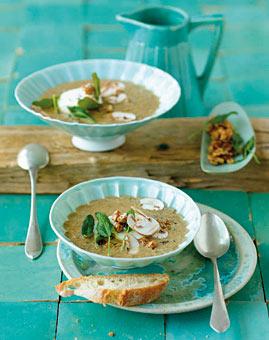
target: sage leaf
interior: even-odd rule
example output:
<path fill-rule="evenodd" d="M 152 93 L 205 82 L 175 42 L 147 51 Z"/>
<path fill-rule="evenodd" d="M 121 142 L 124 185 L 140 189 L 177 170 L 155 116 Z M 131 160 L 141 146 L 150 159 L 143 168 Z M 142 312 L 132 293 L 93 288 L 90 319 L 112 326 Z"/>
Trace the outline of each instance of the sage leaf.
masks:
<path fill-rule="evenodd" d="M 94 227 L 94 217 L 91 215 L 87 215 L 82 224 L 81 231 L 82 236 L 85 238 L 91 237 L 93 235 Z"/>
<path fill-rule="evenodd" d="M 37 101 L 33 101 L 32 104 L 32 105 L 37 106 L 43 109 L 45 109 L 52 108 L 53 106 L 53 99 L 51 98 L 44 98 L 42 99 Z"/>
<path fill-rule="evenodd" d="M 68 108 L 70 111 L 71 116 L 72 116 L 76 118 L 87 119 L 87 120 L 89 123 L 93 123 L 97 122 L 90 116 L 90 114 L 86 112 L 78 106 L 74 106 L 72 107 L 68 107 Z"/>
<path fill-rule="evenodd" d="M 95 230 L 96 235 L 95 239 L 102 237 L 108 239 L 108 250 L 107 255 L 110 256 L 110 243 L 111 237 L 113 230 L 113 225 L 110 221 L 107 215 L 101 212 L 96 212 L 95 215 L 98 221 L 96 225 Z"/>
<path fill-rule="evenodd" d="M 238 154 L 242 153 L 243 141 L 242 137 L 241 136 L 238 132 L 234 131 L 232 139 L 232 143 L 235 153 Z"/>
<path fill-rule="evenodd" d="M 255 144 L 255 139 L 253 135 L 245 144 L 243 147 L 242 153 L 244 160 L 252 150 L 254 148 Z"/>
<path fill-rule="evenodd" d="M 105 238 L 100 235 L 95 231 L 94 233 L 94 237 L 96 245 L 98 245 L 102 244 L 103 241 L 105 241 Z"/>
<path fill-rule="evenodd" d="M 100 80 L 96 72 L 92 73 L 92 85 L 94 89 L 95 93 L 95 98 L 98 102 L 100 95 L 101 92 L 100 87 Z"/>
<path fill-rule="evenodd" d="M 97 219 L 96 229 L 99 235 L 100 235 L 106 238 L 110 237 L 112 235 L 113 225 L 110 221 L 107 215 L 101 212 L 96 212 L 95 215 Z"/>
<path fill-rule="evenodd" d="M 228 117 L 235 114 L 235 115 L 239 114 L 237 112 L 233 111 L 231 112 L 230 112 L 226 114 L 218 115 L 210 119 L 206 124 L 207 128 L 210 125 L 220 124 L 224 122 Z"/>
<path fill-rule="evenodd" d="M 93 99 L 89 97 L 85 97 L 85 98 L 79 100 L 78 102 L 78 106 L 83 110 L 87 110 L 98 109 L 100 106 L 100 104 Z"/>

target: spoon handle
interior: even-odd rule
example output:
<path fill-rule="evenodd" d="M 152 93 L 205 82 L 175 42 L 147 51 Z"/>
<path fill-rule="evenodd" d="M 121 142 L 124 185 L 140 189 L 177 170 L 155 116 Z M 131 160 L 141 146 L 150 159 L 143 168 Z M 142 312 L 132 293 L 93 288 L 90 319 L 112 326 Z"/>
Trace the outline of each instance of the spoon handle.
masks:
<path fill-rule="evenodd" d="M 225 302 L 223 294 L 222 285 L 221 287 L 220 277 L 217 264 L 217 259 L 213 257 L 212 261 L 214 270 L 214 294 L 212 310 L 211 314 L 210 323 L 211 328 L 220 333 L 225 332 L 230 326 L 230 322 Z"/>
<path fill-rule="evenodd" d="M 38 257 L 41 253 L 43 248 L 41 236 L 38 224 L 36 210 L 36 187 L 37 169 L 32 167 L 29 171 L 30 178 L 31 184 L 31 202 L 30 219 L 26 238 L 25 245 L 25 255 L 31 259 L 34 259 Z"/>

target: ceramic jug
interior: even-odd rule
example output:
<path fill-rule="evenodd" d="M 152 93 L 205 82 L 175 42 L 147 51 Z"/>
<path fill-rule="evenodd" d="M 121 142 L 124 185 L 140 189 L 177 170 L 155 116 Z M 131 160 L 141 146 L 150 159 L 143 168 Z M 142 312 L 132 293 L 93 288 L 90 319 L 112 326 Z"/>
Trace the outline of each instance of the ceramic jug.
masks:
<path fill-rule="evenodd" d="M 197 116 L 206 114 L 203 102 L 203 95 L 211 73 L 222 36 L 223 18 L 221 14 L 216 14 L 198 17 L 190 17 L 187 13 L 180 9 L 168 6 L 154 6 L 135 11 L 128 14 L 119 14 L 115 18 L 122 23 L 130 33 L 131 37 L 126 55 L 127 60 L 135 61 L 155 66 L 171 74 L 180 83 L 182 94 L 180 100 L 172 115 L 190 116 Z M 198 77 L 191 56 L 191 48 L 188 38 L 190 32 L 195 29 L 202 26 L 206 26 L 210 29 L 214 28 L 212 41 L 209 50 L 208 58 L 203 71 Z"/>

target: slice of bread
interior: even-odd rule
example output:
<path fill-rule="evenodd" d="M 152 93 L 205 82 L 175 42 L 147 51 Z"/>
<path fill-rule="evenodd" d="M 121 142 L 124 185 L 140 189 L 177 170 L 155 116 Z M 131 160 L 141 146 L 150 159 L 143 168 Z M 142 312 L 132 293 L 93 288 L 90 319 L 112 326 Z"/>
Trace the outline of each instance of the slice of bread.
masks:
<path fill-rule="evenodd" d="M 98 276 L 89 276 L 71 279 L 56 286 L 56 291 L 63 297 L 75 295 L 83 297 L 95 303 L 108 304 L 114 304 L 122 306 L 131 306 L 148 303 L 158 298 L 169 282 L 169 276 L 165 274 L 114 274 L 116 275 Z"/>

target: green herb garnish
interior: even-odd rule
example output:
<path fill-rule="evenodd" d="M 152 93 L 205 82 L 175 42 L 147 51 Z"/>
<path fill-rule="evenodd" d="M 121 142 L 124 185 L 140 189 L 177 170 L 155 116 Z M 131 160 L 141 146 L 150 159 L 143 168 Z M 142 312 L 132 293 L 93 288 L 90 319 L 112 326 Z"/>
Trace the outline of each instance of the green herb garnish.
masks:
<path fill-rule="evenodd" d="M 135 213 L 134 209 L 129 209 L 126 213 L 127 217 L 129 215 L 133 215 L 131 216 L 135 217 Z"/>
<path fill-rule="evenodd" d="M 235 131 L 234 131 L 232 139 L 232 144 L 236 154 L 237 154 L 237 155 L 242 153 L 243 140 L 239 133 Z"/>
<path fill-rule="evenodd" d="M 235 115 L 239 114 L 237 112 L 233 111 L 231 112 L 230 112 L 226 114 L 218 115 L 212 118 L 208 121 L 207 121 L 206 125 L 207 127 L 211 125 L 220 124 L 224 122 L 228 117 L 235 114 Z"/>
<path fill-rule="evenodd" d="M 95 227 L 95 232 L 96 236 L 95 239 L 96 239 L 101 236 L 101 237 L 109 239 L 108 240 L 108 256 L 110 256 L 110 241 L 113 229 L 113 225 L 110 221 L 107 215 L 101 212 L 96 212 L 95 215 L 98 221 Z"/>
<path fill-rule="evenodd" d="M 37 106 L 43 109 L 45 109 L 52 108 L 54 104 L 53 103 L 53 99 L 51 98 L 43 98 L 43 99 L 36 101 L 32 102 L 32 105 Z"/>
<path fill-rule="evenodd" d="M 244 159 L 245 159 L 255 146 L 255 139 L 253 135 L 244 145 L 242 149 L 242 154 Z"/>
<path fill-rule="evenodd" d="M 53 95 L 52 96 L 52 100 L 54 111 L 54 113 L 60 113 L 59 111 L 58 102 L 59 96 Z"/>
<path fill-rule="evenodd" d="M 93 235 L 94 227 L 94 219 L 92 215 L 87 215 L 82 224 L 81 231 L 82 236 L 85 238 L 87 238 Z"/>
<path fill-rule="evenodd" d="M 93 123 L 97 122 L 90 116 L 90 114 L 78 106 L 74 106 L 72 107 L 68 107 L 72 116 L 77 117 L 75 118 L 87 119 L 89 123 Z"/>
<path fill-rule="evenodd" d="M 94 89 L 95 98 L 98 102 L 101 93 L 100 86 L 100 81 L 99 77 L 98 77 L 96 72 L 92 73 L 92 85 Z"/>
<path fill-rule="evenodd" d="M 79 100 L 78 102 L 78 106 L 83 110 L 87 110 L 98 109 L 100 106 L 100 104 L 96 101 L 93 99 L 89 97 L 85 97 L 85 98 Z"/>

